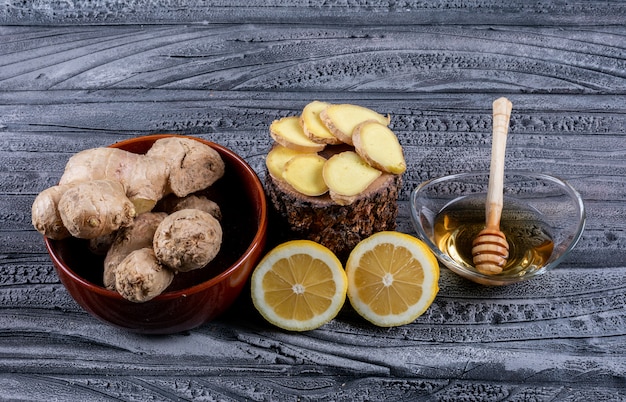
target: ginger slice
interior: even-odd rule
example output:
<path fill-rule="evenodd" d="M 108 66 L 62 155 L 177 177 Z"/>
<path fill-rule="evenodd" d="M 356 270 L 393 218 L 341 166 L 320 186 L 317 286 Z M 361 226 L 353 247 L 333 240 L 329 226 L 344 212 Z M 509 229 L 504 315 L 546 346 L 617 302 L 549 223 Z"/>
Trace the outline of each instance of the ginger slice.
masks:
<path fill-rule="evenodd" d="M 323 171 L 326 159 L 317 154 L 311 153 L 296 155 L 285 164 L 282 175 L 284 180 L 289 184 L 297 191 L 308 196 L 318 196 L 326 193 L 328 189 L 323 176 Z"/>
<path fill-rule="evenodd" d="M 353 146 L 352 137 L 355 127 L 361 123 L 369 120 L 373 120 L 385 125 L 389 124 L 390 120 L 390 116 L 385 116 L 365 107 L 349 104 L 334 104 L 329 106 L 320 112 L 320 118 L 324 124 L 332 134 L 343 142 Z"/>
<path fill-rule="evenodd" d="M 320 113 L 330 105 L 328 102 L 314 101 L 305 106 L 300 117 L 300 123 L 302 126 L 304 133 L 313 141 L 317 143 L 328 144 L 334 145 L 335 144 L 339 144 L 343 142 L 333 135 L 323 123 L 320 117 Z"/>
<path fill-rule="evenodd" d="M 306 136 L 300 124 L 300 118 L 297 116 L 289 116 L 273 121 L 270 127 L 270 136 L 279 144 L 290 149 L 301 152 L 319 152 L 325 148 L 325 144 L 321 144 L 314 142 Z"/>
<path fill-rule="evenodd" d="M 354 151 L 346 151 L 335 155 L 326 162 L 323 169 L 323 177 L 326 184 L 328 186 L 331 197 L 337 201 L 342 199 L 342 204 L 349 203 L 349 197 L 355 196 L 361 193 L 383 173 L 381 171 L 372 167 Z"/>
<path fill-rule="evenodd" d="M 374 121 L 368 121 L 358 125 L 355 129 L 352 137 L 356 152 L 372 166 L 382 171 L 394 174 L 402 174 L 406 169 L 406 163 L 404 157 L 402 148 L 394 132 L 384 125 Z"/>
<path fill-rule="evenodd" d="M 274 178 L 278 180 L 283 180 L 283 177 L 282 177 L 285 164 L 294 157 L 304 153 L 287 148 L 281 145 L 276 145 L 269 151 L 266 157 L 266 166 L 270 175 Z"/>

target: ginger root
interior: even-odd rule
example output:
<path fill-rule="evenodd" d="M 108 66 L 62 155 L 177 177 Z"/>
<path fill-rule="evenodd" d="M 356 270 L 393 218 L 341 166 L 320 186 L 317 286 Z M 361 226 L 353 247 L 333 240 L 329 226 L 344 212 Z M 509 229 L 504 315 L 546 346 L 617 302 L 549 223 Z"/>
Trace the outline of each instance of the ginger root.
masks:
<path fill-rule="evenodd" d="M 36 197 L 31 208 L 31 214 L 32 224 L 38 232 L 51 239 L 58 240 L 70 237 L 70 233 L 64 225 L 58 210 L 58 204 L 62 196 L 71 186 L 67 185 L 56 185 L 48 188 L 39 193 Z"/>
<path fill-rule="evenodd" d="M 139 215 L 131 226 L 119 230 L 104 262 L 103 284 L 106 288 L 117 291 L 124 297 L 135 302 L 143 302 L 152 299 L 167 289 L 175 272 L 183 272 L 203 267 L 215 257 L 220 249 L 222 232 L 221 227 L 214 214 L 219 214 L 219 207 L 212 201 L 195 195 L 177 199 L 170 199 L 165 205 L 178 210 L 169 215 L 165 212 L 152 212 Z M 211 210 L 209 211 L 192 208 L 193 206 Z M 131 263 L 137 266 L 132 268 Z"/>
<path fill-rule="evenodd" d="M 130 225 L 136 214 L 133 203 L 127 198 L 123 186 L 120 182 L 111 180 L 94 180 L 73 185 L 63 193 L 58 203 L 58 212 L 65 227 L 73 237 L 85 239 L 91 239 L 111 233 L 122 227 Z"/>
<path fill-rule="evenodd" d="M 117 148 L 93 148 L 82 151 L 70 157 L 58 185 L 42 191 L 35 199 L 32 206 L 32 224 L 42 235 L 58 240 L 71 236 L 88 240 L 89 251 L 105 255 L 103 281 L 107 289 L 118 291 L 126 299 L 136 302 L 148 301 L 164 291 L 171 283 L 175 273 L 204 267 L 218 254 L 222 242 L 221 209 L 215 202 L 194 193 L 205 190 L 224 175 L 226 167 L 219 152 L 210 146 L 194 139 L 174 136 L 158 139 L 144 156 Z M 165 212 L 151 212 L 161 200 L 158 208 L 166 208 Z M 162 225 L 168 217 L 169 224 Z"/>
<path fill-rule="evenodd" d="M 149 301 L 163 292 L 171 283 L 174 277 L 174 273 L 158 261 L 152 248 L 142 248 L 132 252 L 122 260 L 115 271 L 115 288 L 121 296 L 130 301 L 138 303 Z"/>
<path fill-rule="evenodd" d="M 192 139 L 177 137 L 166 137 L 156 141 L 146 153 L 146 157 L 152 160 L 160 160 L 165 161 L 169 168 L 169 178 L 167 184 L 167 190 L 160 195 L 173 193 L 179 197 L 183 197 L 195 192 L 205 189 L 222 177 L 225 171 L 225 165 L 219 153 L 208 145 Z"/>
<path fill-rule="evenodd" d="M 165 195 L 169 174 L 169 165 L 163 160 L 155 160 L 140 154 L 136 154 L 116 148 L 101 147 L 84 150 L 72 156 L 67 163 L 63 174 L 60 180 L 60 184 L 71 184 L 103 179 L 116 180 L 122 184 L 129 199 L 134 203 L 137 213 L 143 213 L 151 210 L 159 199 Z"/>
<path fill-rule="evenodd" d="M 224 175 L 225 165 L 218 152 L 206 144 L 189 138 L 167 137 L 156 141 L 144 156 L 116 148 L 94 148 L 81 151 L 70 158 L 59 184 L 69 184 L 102 179 L 117 180 L 124 185 L 128 197 L 133 202 L 138 213 L 149 212 L 163 196 L 172 192 L 181 197 L 206 188 Z"/>
<path fill-rule="evenodd" d="M 161 262 L 176 271 L 185 272 L 204 267 L 216 256 L 220 249 L 222 240 L 222 229 L 218 220 L 206 212 L 194 209 L 184 209 L 167 216 L 159 225 L 155 233 L 153 245 L 156 256 Z"/>
<path fill-rule="evenodd" d="M 217 203 L 204 196 L 191 194 L 185 197 L 177 197 L 173 195 L 169 195 L 163 199 L 158 207 L 163 211 L 169 214 L 185 209 L 197 209 L 209 213 L 219 221 L 221 221 L 222 217 L 221 209 Z"/>
<path fill-rule="evenodd" d="M 68 161 L 58 186 L 54 186 L 41 192 L 34 201 L 32 207 L 32 224 L 42 234 L 53 239 L 62 239 L 80 232 L 77 226 L 81 222 L 75 221 L 73 229 L 69 230 L 65 226 L 59 206 L 63 194 L 75 186 L 98 180 L 110 180 L 118 182 L 122 185 L 125 193 L 132 203 L 136 214 L 151 211 L 160 199 L 172 192 L 179 196 L 185 196 L 193 192 L 204 190 L 224 175 L 225 165 L 218 152 L 206 144 L 189 138 L 167 137 L 156 141 L 146 155 L 137 154 L 117 148 L 93 148 L 82 151 L 72 156 Z M 90 221 L 92 227 L 96 221 Z M 91 233 L 88 238 L 96 235 Z M 107 230 L 103 234 L 111 233 Z"/>
<path fill-rule="evenodd" d="M 104 265 L 103 282 L 105 287 L 111 290 L 115 290 L 115 272 L 122 261 L 133 251 L 143 248 L 152 248 L 154 235 L 158 226 L 167 215 L 166 213 L 160 213 L 148 212 L 139 215 L 135 218 L 131 225 L 121 229 L 117 232 L 104 260 Z"/>

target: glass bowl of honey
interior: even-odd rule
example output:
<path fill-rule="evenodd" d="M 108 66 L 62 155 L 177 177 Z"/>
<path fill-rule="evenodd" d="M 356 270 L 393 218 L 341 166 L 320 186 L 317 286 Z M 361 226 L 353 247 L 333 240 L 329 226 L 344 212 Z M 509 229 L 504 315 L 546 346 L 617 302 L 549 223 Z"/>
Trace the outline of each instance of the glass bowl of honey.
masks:
<path fill-rule="evenodd" d="M 502 216 L 500 222 L 500 230 L 504 233 L 509 244 L 509 255 L 501 273 L 492 275 L 479 272 L 474 268 L 472 253 L 472 242 L 485 225 L 485 209 L 489 172 L 460 173 L 430 180 L 422 183 L 412 191 L 410 200 L 412 220 L 417 234 L 430 248 L 442 264 L 459 275 L 475 282 L 486 285 L 507 285 L 529 279 L 545 273 L 559 264 L 575 246 L 583 233 L 586 217 L 584 203 L 579 193 L 566 181 L 547 174 L 515 171 L 505 172 Z"/>

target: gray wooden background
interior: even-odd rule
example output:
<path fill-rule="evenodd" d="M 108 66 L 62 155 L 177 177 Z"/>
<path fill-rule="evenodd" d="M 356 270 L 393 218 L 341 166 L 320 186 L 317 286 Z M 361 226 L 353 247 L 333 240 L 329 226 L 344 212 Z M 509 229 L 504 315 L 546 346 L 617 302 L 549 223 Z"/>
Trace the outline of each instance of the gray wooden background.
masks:
<path fill-rule="evenodd" d="M 0 398 L 10 400 L 221 400 L 290 400 L 611 401 L 626 400 L 626 1 L 415 1 L 365 0 L 343 1 L 260 0 L 246 1 L 7 1 L 0 1 Z M 505 167 L 550 173 L 563 177 L 581 192 L 587 208 L 588 224 L 580 243 L 559 268 L 539 279 L 513 286 L 493 288 L 472 284 L 442 268 L 439 294 L 428 312 L 410 325 L 389 329 L 376 328 L 359 318 L 347 304 L 339 317 L 319 330 L 298 334 L 281 331 L 262 321 L 245 294 L 225 316 L 188 333 L 157 337 L 135 335 L 99 322 L 80 309 L 60 284 L 39 235 L 30 226 L 30 205 L 37 192 L 56 183 L 71 153 L 144 134 L 170 132 L 197 135 L 237 150 L 262 175 L 265 154 L 270 144 L 268 126 L 275 118 L 295 114 L 310 100 L 357 103 L 392 115 L 392 126 L 403 144 L 409 166 L 400 202 L 399 230 L 412 233 L 407 202 L 409 193 L 420 181 L 446 174 L 488 168 L 491 131 L 491 102 L 498 96 L 508 96 L 514 105 Z"/>

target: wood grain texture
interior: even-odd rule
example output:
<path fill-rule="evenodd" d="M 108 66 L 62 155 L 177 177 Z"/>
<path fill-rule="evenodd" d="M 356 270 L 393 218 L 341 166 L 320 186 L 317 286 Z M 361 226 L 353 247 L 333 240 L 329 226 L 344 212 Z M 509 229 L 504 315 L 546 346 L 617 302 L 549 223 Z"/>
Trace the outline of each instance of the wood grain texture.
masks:
<path fill-rule="evenodd" d="M 547 24 L 576 26 L 605 24 L 609 25 L 622 24 L 626 6 L 620 0 L 602 1 L 528 1 L 524 2 L 488 0 L 454 0 L 445 2 L 434 0 L 329 0 L 318 2 L 302 0 L 250 0 L 242 1 L 214 0 L 117 0 L 69 1 L 59 0 L 37 1 L 5 0 L 0 11 L 0 24 L 48 25 L 53 24 L 71 25 L 80 24 L 137 24 L 236 23 L 247 22 L 262 23 L 275 21 L 293 23 L 313 20 L 325 25 L 341 25 L 358 23 L 386 25 L 405 24 L 475 24 L 479 21 L 486 24 L 541 25 Z"/>
<path fill-rule="evenodd" d="M 248 2 L 246 7 L 210 0 L 199 2 L 132 1 L 128 2 L 5 2 L 0 9 L 0 176 L 0 400 L 253 400 L 369 400 L 626 401 L 626 45 L 626 8 L 623 2 L 436 2 L 334 1 L 313 5 L 295 0 Z M 398 230 L 413 234 L 407 198 L 419 182 L 445 174 L 488 168 L 491 131 L 491 101 L 503 94 L 513 101 L 505 168 L 551 173 L 565 178 L 582 194 L 587 210 L 587 227 L 578 245 L 557 269 L 535 280 L 500 288 L 475 285 L 442 268 L 439 293 L 430 309 L 412 324 L 387 330 L 367 324 L 346 304 L 337 319 L 317 330 L 299 334 L 278 330 L 262 320 L 244 293 L 226 315 L 191 332 L 157 337 L 135 335 L 103 324 L 80 309 L 60 284 L 40 238 L 30 223 L 30 206 L 37 192 L 57 182 L 71 153 L 140 135 L 169 132 L 193 135 L 221 143 L 241 154 L 262 177 L 265 154 L 272 143 L 267 128 L 274 119 L 295 114 L 312 99 L 360 104 L 392 115 L 391 124 L 404 148 L 408 166 L 400 196 Z"/>

